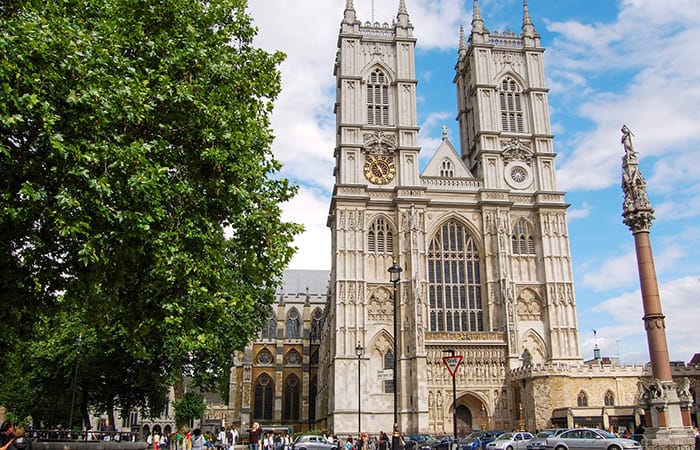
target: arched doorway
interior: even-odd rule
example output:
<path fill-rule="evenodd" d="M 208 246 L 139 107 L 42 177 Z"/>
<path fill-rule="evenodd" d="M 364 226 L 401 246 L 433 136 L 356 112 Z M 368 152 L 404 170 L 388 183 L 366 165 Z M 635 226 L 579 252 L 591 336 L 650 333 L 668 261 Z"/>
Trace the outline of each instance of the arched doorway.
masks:
<path fill-rule="evenodd" d="M 457 424 L 457 435 L 461 437 L 465 436 L 472 431 L 472 416 L 471 412 L 468 407 L 463 405 L 459 405 L 456 410 Z"/>

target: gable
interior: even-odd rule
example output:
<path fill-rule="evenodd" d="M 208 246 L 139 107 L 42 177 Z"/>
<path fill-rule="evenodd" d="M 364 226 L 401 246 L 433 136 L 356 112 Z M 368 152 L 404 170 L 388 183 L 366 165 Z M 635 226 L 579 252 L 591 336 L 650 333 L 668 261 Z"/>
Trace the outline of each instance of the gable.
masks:
<path fill-rule="evenodd" d="M 424 177 L 462 178 L 475 178 L 471 173 L 459 156 L 447 137 L 443 136 L 442 142 L 424 170 L 420 175 Z"/>

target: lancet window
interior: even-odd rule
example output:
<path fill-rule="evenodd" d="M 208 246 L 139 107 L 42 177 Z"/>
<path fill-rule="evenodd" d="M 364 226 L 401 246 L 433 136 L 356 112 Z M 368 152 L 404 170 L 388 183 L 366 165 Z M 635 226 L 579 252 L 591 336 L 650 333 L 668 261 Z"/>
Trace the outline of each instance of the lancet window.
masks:
<path fill-rule="evenodd" d="M 368 233 L 368 251 L 372 253 L 393 255 L 393 234 L 389 225 L 384 218 L 377 218 L 370 226 Z"/>
<path fill-rule="evenodd" d="M 299 378 L 295 375 L 291 374 L 286 379 L 284 387 L 284 396 L 283 419 L 286 420 L 299 420 L 300 416 L 300 385 Z"/>
<path fill-rule="evenodd" d="M 287 317 L 286 324 L 286 339 L 300 339 L 300 317 L 298 312 L 296 309 L 292 309 L 289 313 Z"/>
<path fill-rule="evenodd" d="M 367 85 L 367 123 L 370 125 L 389 125 L 389 84 L 388 79 L 384 72 L 380 69 L 376 69 L 370 74 Z"/>
<path fill-rule="evenodd" d="M 454 177 L 454 171 L 452 163 L 449 159 L 446 159 L 442 161 L 440 171 L 440 175 L 441 177 L 450 178 Z"/>
<path fill-rule="evenodd" d="M 273 416 L 273 407 L 274 383 L 271 377 L 266 373 L 262 373 L 257 379 L 255 383 L 254 392 L 255 403 L 253 409 L 253 416 L 255 419 L 268 420 L 272 420 Z"/>
<path fill-rule="evenodd" d="M 524 122 L 523 103 L 521 89 L 517 82 L 510 77 L 506 77 L 501 83 L 499 92 L 502 130 L 508 132 L 516 132 L 521 133 L 525 131 Z"/>
<path fill-rule="evenodd" d="M 430 313 L 430 330 L 444 332 L 471 332 L 484 331 L 483 307 L 481 289 L 479 253 L 475 241 L 464 225 L 456 221 L 449 221 L 440 228 L 430 242 L 428 254 L 429 300 Z"/>
<path fill-rule="evenodd" d="M 394 352 L 390 349 L 384 354 L 383 361 L 383 370 L 393 370 L 394 366 Z M 393 378 L 389 380 L 384 380 L 384 393 L 394 393 L 394 385 Z"/>
<path fill-rule="evenodd" d="M 535 255 L 536 252 L 534 234 L 532 225 L 528 221 L 521 217 L 514 225 L 511 238 L 512 246 L 512 253 L 516 255 Z"/>

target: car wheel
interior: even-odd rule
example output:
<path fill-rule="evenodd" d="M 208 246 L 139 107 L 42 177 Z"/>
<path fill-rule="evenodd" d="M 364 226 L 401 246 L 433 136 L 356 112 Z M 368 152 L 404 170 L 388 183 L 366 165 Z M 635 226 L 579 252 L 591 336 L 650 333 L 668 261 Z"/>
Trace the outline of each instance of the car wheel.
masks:
<path fill-rule="evenodd" d="M 513 450 L 513 447 L 511 446 L 509 446 L 505 449 L 508 450 Z"/>
<path fill-rule="evenodd" d="M 608 447 L 608 450 L 621 450 L 621 448 L 619 446 L 615 445 L 610 445 L 612 446 Z"/>
<path fill-rule="evenodd" d="M 554 449 L 557 450 L 567 450 L 566 447 L 562 446 L 558 446 Z"/>

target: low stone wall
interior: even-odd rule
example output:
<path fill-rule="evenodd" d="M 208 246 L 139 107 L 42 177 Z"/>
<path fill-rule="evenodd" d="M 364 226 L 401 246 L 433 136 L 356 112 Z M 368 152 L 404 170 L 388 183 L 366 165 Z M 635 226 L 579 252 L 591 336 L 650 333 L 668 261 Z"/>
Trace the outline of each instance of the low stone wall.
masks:
<path fill-rule="evenodd" d="M 50 441 L 46 442 L 32 442 L 32 450 L 144 450 L 150 447 L 146 442 L 125 442 L 103 441 Z"/>

